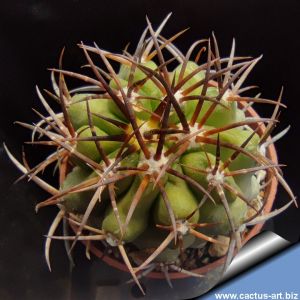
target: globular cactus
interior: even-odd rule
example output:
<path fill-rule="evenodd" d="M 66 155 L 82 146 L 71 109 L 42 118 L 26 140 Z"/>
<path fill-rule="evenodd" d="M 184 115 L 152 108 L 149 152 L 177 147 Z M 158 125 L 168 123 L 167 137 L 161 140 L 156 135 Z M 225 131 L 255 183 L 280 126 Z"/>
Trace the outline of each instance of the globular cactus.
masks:
<path fill-rule="evenodd" d="M 169 270 L 185 272 L 190 275 L 200 276 L 175 264 L 188 247 L 195 247 L 202 240 L 212 243 L 221 243 L 215 237 L 220 234 L 230 237 L 231 253 L 227 253 L 227 261 L 231 259 L 235 247 L 240 248 L 243 242 L 241 235 L 247 225 L 262 222 L 286 209 L 296 199 L 282 176 L 281 166 L 266 156 L 266 148 L 284 134 L 287 130 L 271 139 L 270 135 L 278 122 L 278 110 L 284 106 L 281 102 L 282 92 L 277 101 L 241 95 L 253 87 L 241 87 L 248 75 L 261 58 L 235 57 L 235 42 L 229 57 L 221 58 L 215 36 L 195 42 L 184 56 L 172 43 L 183 31 L 168 39 L 161 36 L 161 31 L 167 20 L 168 16 L 155 32 L 147 18 L 147 26 L 133 54 L 126 52 L 117 54 L 102 50 L 96 44 L 90 46 L 79 44 L 87 60 L 87 68 L 92 69 L 93 77 L 69 71 L 63 70 L 61 55 L 58 69 L 50 69 L 54 93 L 46 93 L 61 105 L 62 113 L 54 112 L 37 87 L 37 93 L 48 115 L 37 112 L 41 119 L 36 125 L 17 123 L 33 131 L 31 144 L 52 146 L 55 152 L 34 168 L 30 168 L 25 161 L 22 166 L 7 149 L 9 156 L 23 173 L 52 195 L 49 199 L 39 203 L 37 209 L 50 205 L 58 205 L 59 212 L 46 236 L 46 255 L 48 266 L 51 239 L 73 240 L 72 248 L 77 240 L 92 241 L 102 241 L 103 247 L 117 247 L 136 283 L 140 286 L 137 276 L 138 272 L 158 262 L 168 264 Z M 259 208 L 255 203 L 264 187 L 275 177 L 288 192 L 292 200 L 284 208 L 263 216 L 264 199 Z M 51 186 L 37 175 L 54 162 L 59 166 L 59 188 Z M 247 109 L 254 103 L 274 104 L 274 112 L 270 118 L 248 116 Z M 75 236 L 58 236 L 54 234 L 59 224 L 63 219 L 75 226 Z M 86 84 L 70 91 L 65 81 L 66 75 L 81 81 Z M 128 245 L 134 246 L 138 257 L 145 257 L 138 266 L 128 251 Z M 172 57 L 166 61 L 163 52 L 167 50 Z M 120 65 L 117 72 L 112 66 L 111 61 Z M 247 215 L 250 209 L 254 211 L 250 219 Z M 35 140 L 36 134 L 40 135 L 41 140 Z M 195 49 L 200 46 L 200 50 L 194 55 Z M 95 60 L 102 62 L 99 66 L 95 64 Z"/>

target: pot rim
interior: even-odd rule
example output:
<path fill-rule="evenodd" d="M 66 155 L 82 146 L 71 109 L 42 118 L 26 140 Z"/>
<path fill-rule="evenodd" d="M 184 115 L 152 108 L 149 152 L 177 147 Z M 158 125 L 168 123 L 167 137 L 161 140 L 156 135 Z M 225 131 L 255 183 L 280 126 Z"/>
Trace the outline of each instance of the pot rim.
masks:
<path fill-rule="evenodd" d="M 126 265 L 120 261 L 108 255 L 106 255 L 98 248 L 93 244 L 95 243 L 90 243 L 90 252 L 96 256 L 112 267 L 121 271 L 129 273 L 129 271 Z M 277 179 L 273 177 L 270 183 L 266 188 L 264 197 L 266 202 L 263 212 L 265 214 L 270 212 L 272 208 L 275 198 L 278 184 Z M 215 261 L 199 268 L 191 270 L 193 272 L 199 274 L 205 274 L 219 266 L 224 264 L 226 256 L 223 256 Z M 249 240 L 260 232 L 264 224 L 263 222 L 252 227 L 246 235 L 242 242 L 243 245 L 246 244 Z M 278 160 L 276 150 L 274 144 L 270 144 L 266 149 L 266 155 L 274 164 L 278 164 Z M 152 271 L 146 275 L 147 278 L 156 279 L 165 279 L 163 272 Z M 169 272 L 170 279 L 182 279 L 192 277 L 186 274 L 178 272 Z M 257 118 L 260 116 L 257 113 L 252 107 L 248 107 L 246 111 L 246 115 Z M 263 123 L 258 132 L 260 135 L 266 128 Z M 247 104 L 240 103 L 243 108 Z M 71 228 L 75 229 L 74 225 L 70 224 Z M 87 242 L 82 241 L 84 245 Z"/>

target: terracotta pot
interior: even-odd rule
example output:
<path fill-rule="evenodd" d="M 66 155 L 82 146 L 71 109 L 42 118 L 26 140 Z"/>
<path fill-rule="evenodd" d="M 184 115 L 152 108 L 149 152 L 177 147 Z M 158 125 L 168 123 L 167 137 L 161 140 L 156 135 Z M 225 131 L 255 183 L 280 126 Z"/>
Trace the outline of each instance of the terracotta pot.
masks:
<path fill-rule="evenodd" d="M 91 242 L 90 249 L 91 253 L 100 258 L 106 263 L 114 268 L 125 272 L 129 272 L 125 264 L 120 261 L 109 256 L 103 254 L 102 250 L 98 248 Z M 278 182 L 274 176 L 269 185 L 266 186 L 264 198 L 266 202 L 263 212 L 266 213 L 270 212 L 276 195 Z M 192 270 L 193 272 L 201 274 L 205 274 L 219 266 L 225 263 L 225 256 L 211 263 L 199 268 Z M 263 224 L 258 224 L 250 229 L 245 236 L 242 242 L 244 244 L 261 231 Z M 272 160 L 274 164 L 278 163 L 277 157 L 276 150 L 272 143 L 267 149 L 266 154 L 268 158 Z M 146 277 L 154 279 L 165 279 L 163 272 L 149 272 Z M 188 275 L 182 273 L 174 272 L 169 272 L 170 279 L 181 279 L 189 277 Z M 246 112 L 246 116 L 256 117 L 260 117 L 253 108 L 249 107 Z M 263 124 L 257 134 L 261 135 L 265 128 Z M 245 105 L 241 103 L 241 108 Z M 267 176 L 267 180 L 269 179 Z"/>

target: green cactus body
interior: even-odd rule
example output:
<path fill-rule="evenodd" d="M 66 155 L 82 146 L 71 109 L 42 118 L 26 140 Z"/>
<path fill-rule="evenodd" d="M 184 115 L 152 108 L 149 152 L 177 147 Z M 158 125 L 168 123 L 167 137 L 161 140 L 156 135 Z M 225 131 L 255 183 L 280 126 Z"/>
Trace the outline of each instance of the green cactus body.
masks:
<path fill-rule="evenodd" d="M 68 212 L 83 214 L 85 211 L 94 192 L 92 189 L 91 191 L 87 191 L 75 193 L 71 193 L 63 197 L 63 199 L 61 203 Z M 61 187 L 61 190 L 64 191 L 69 189 L 83 182 L 88 179 L 96 176 L 96 173 L 92 173 L 88 170 L 84 168 L 77 166 L 67 175 Z M 99 211 L 96 206 L 94 210 Z"/>
<path fill-rule="evenodd" d="M 95 141 L 82 141 L 78 140 L 76 147 L 76 150 L 81 153 L 93 160 L 93 161 L 98 162 L 102 159 L 96 145 Z M 121 143 L 120 142 L 112 141 L 99 141 L 99 142 L 105 153 L 105 154 L 109 154 L 111 153 L 120 147 Z M 89 138 L 93 136 L 92 131 L 89 127 L 90 126 L 84 126 L 82 127 L 81 127 L 77 130 L 79 139 L 80 138 Z M 94 129 L 97 136 L 107 136 L 107 133 L 106 133 L 95 126 L 94 125 Z"/>
<path fill-rule="evenodd" d="M 80 214 L 84 213 L 92 197 L 95 190 L 88 191 L 68 194 L 68 195 L 63 197 L 62 203 L 65 207 L 66 211 Z M 66 177 L 61 187 L 62 191 L 72 188 L 72 187 L 92 178 L 97 177 L 100 179 L 99 175 L 95 172 L 91 172 L 89 169 L 76 166 Z M 122 195 L 130 186 L 134 178 L 131 176 L 118 181 L 115 184 L 115 190 L 116 196 Z M 121 167 L 136 167 L 139 160 L 139 153 L 133 153 L 125 158 L 121 163 Z M 109 194 L 107 188 L 105 188 L 101 196 L 101 202 L 106 204 L 109 199 Z M 117 151 L 116 151 L 108 156 L 112 160 L 115 156 Z M 100 206 L 99 205 L 98 203 L 93 211 L 101 212 L 96 208 Z M 122 174 L 122 172 L 119 173 Z"/>
<path fill-rule="evenodd" d="M 176 220 L 185 220 L 193 211 L 197 209 L 198 202 L 186 183 L 186 182 L 181 179 L 174 176 L 169 176 L 169 179 L 165 186 L 165 190 Z M 171 225 L 171 220 L 165 203 L 163 199 L 162 195 L 160 195 L 156 202 L 154 210 L 154 219 L 157 224 L 167 225 Z M 197 223 L 199 218 L 199 211 L 197 210 L 193 217 L 189 221 L 193 223 Z"/>
<path fill-rule="evenodd" d="M 207 200 L 204 204 L 200 209 L 200 223 L 215 223 L 215 225 L 210 227 L 202 228 L 199 231 L 209 235 L 229 235 L 231 231 L 229 220 L 224 207 L 221 203 L 215 204 L 211 201 Z M 229 204 L 230 213 L 236 228 L 237 228 L 243 224 L 247 210 L 247 204 L 239 198 L 235 198 L 237 199 Z"/>
<path fill-rule="evenodd" d="M 115 192 L 116 196 L 119 196 L 123 194 L 131 185 L 133 180 L 133 176 L 128 176 L 130 177 L 124 177 L 126 178 L 120 180 L 115 183 Z M 121 161 L 120 166 L 123 167 L 136 167 L 139 161 L 139 153 L 136 152 L 131 154 Z M 108 199 L 110 198 L 109 194 L 108 189 L 106 186 L 101 197 L 104 199 Z M 115 158 L 117 153 L 118 153 L 118 149 L 108 156 L 110 160 Z M 120 171 L 119 173 L 120 175 L 124 174 L 124 172 Z"/>
<path fill-rule="evenodd" d="M 141 120 L 148 120 L 151 116 L 151 112 L 157 107 L 162 96 L 162 93 L 152 80 L 148 79 L 144 84 L 142 84 L 131 92 L 131 98 L 128 99 L 132 104 L 133 109 L 137 118 Z M 126 94 L 130 72 L 130 67 L 125 65 L 121 65 L 119 76 L 119 80 L 123 89 Z M 135 84 L 139 82 L 147 77 L 145 73 L 137 67 L 136 67 L 134 71 L 132 80 Z M 112 101 L 110 104 L 110 110 L 120 118 L 123 119 L 125 118 L 123 114 L 115 104 Z M 151 69 L 151 70 L 155 70 L 158 66 L 152 61 L 148 61 L 142 64 L 144 66 Z M 118 86 L 114 80 L 111 80 L 110 85 L 113 88 L 119 90 Z M 143 98 L 143 96 L 157 98 L 157 100 Z"/>
<path fill-rule="evenodd" d="M 207 190 L 208 189 L 209 181 L 208 179 L 209 175 L 205 174 L 200 171 L 194 169 L 207 170 L 210 168 L 208 158 L 212 164 L 213 168 L 216 158 L 213 154 L 207 153 L 207 157 L 204 152 L 193 152 L 182 156 L 180 162 L 181 162 L 184 174 L 188 176 L 193 179 L 201 185 Z M 228 184 L 239 192 L 240 190 L 232 177 L 224 177 L 223 180 Z M 232 202 L 236 200 L 236 195 L 233 193 L 226 190 L 225 194 L 227 201 Z M 216 202 L 221 202 L 220 197 L 215 189 L 210 193 Z M 204 194 L 202 194 L 192 186 L 190 187 L 196 192 L 194 193 L 201 196 L 198 200 L 201 200 Z"/>
<path fill-rule="evenodd" d="M 149 79 L 141 86 L 140 91 L 141 95 L 160 98 L 162 95 L 161 91 L 159 89 L 153 81 L 153 80 Z M 124 79 L 124 80 L 128 81 L 130 73 L 130 67 L 129 67 L 125 65 L 121 65 L 120 71 L 119 74 L 120 78 Z M 136 67 L 134 73 L 133 82 L 137 82 L 142 80 L 146 78 L 146 75 L 140 68 Z M 152 70 L 156 70 L 158 68 L 157 64 L 153 61 L 149 60 L 150 61 L 143 62 L 141 65 L 146 67 Z M 154 104 L 153 108 L 154 110 L 157 105 L 157 101 L 152 103 Z"/>
<path fill-rule="evenodd" d="M 151 182 L 146 189 L 136 208 L 130 221 L 127 227 L 125 235 L 123 236 L 123 240 L 128 242 L 134 240 L 146 229 L 148 222 L 149 217 L 148 213 L 153 203 L 159 192 L 158 188 L 153 189 L 153 185 Z M 121 198 L 117 204 L 120 216 L 121 222 L 124 223 L 133 198 L 140 184 L 141 180 L 140 176 L 136 176 L 130 188 L 125 195 Z M 102 228 L 107 232 L 111 233 L 118 238 L 122 237 L 121 236 L 120 228 L 113 210 L 109 208 L 106 213 L 106 215 L 102 224 Z"/>
<path fill-rule="evenodd" d="M 225 93 L 221 99 L 220 103 L 225 106 L 217 105 L 214 110 L 210 115 L 205 123 L 205 124 L 210 126 L 219 127 L 236 122 L 244 120 L 245 118 L 244 112 L 240 109 L 238 109 L 237 103 L 233 102 L 229 102 L 225 99 L 227 99 L 228 93 Z M 180 103 L 181 107 L 185 114 L 188 120 L 192 120 L 191 119 L 196 108 L 199 99 L 185 101 Z M 185 83 L 181 89 L 176 94 L 182 96 L 181 92 L 191 87 L 205 78 L 205 71 L 200 71 Z M 201 110 L 199 115 L 196 122 L 200 122 L 201 120 L 212 105 L 212 102 L 206 100 L 203 102 Z M 194 61 L 188 61 L 186 68 L 183 78 L 190 74 L 199 67 Z M 208 87 L 205 95 L 214 99 L 218 96 L 219 92 L 217 87 Z M 197 96 L 201 95 L 203 84 L 188 93 L 185 94 L 185 96 Z M 169 118 L 169 124 L 177 124 L 179 121 L 178 117 L 175 112 Z M 177 84 L 182 65 L 179 65 L 173 72 L 173 76 L 175 76 L 175 81 Z"/>
<path fill-rule="evenodd" d="M 205 71 L 201 71 L 198 73 L 187 81 L 175 95 L 178 97 L 176 98 L 183 97 L 182 92 L 195 84 L 205 78 Z M 179 99 L 181 108 L 184 112 L 184 113 L 188 120 L 192 117 L 192 115 L 195 110 L 196 105 L 198 101 L 192 100 L 185 101 L 181 102 Z M 186 66 L 186 68 L 183 77 L 184 78 L 194 71 L 199 67 L 195 62 L 191 61 L 189 61 Z M 178 82 L 180 73 L 182 68 L 182 64 L 180 64 L 172 73 L 171 79 L 174 75 L 175 77 L 175 86 Z M 170 115 L 169 119 L 169 123 L 172 124 L 177 124 L 179 123 L 179 119 L 175 111 L 173 109 L 173 113 Z M 200 95 L 202 90 L 202 86 L 200 86 L 184 96 L 189 96 L 193 95 L 198 96 Z"/>
<path fill-rule="evenodd" d="M 253 132 L 253 130 L 249 128 L 245 129 L 238 127 L 239 128 L 234 128 L 224 131 L 219 134 L 220 142 L 231 144 L 240 147 L 249 137 Z M 240 153 L 236 159 L 230 164 L 229 169 L 232 170 L 236 170 L 240 169 L 253 167 L 256 163 L 254 159 L 242 153 Z M 258 152 L 259 137 L 256 133 L 254 135 L 247 145 L 243 149 L 253 155 L 256 155 Z M 224 163 L 232 155 L 235 150 L 232 150 L 226 147 L 221 147 L 221 159 Z M 204 150 L 208 152 L 214 154 L 216 153 L 216 146 L 209 144 L 202 144 Z M 217 134 L 210 136 L 212 138 L 217 139 Z"/>
<path fill-rule="evenodd" d="M 120 195 L 124 193 L 130 186 L 133 180 L 133 177 L 131 176 L 129 177 L 127 177 L 119 181 L 115 184 L 115 189 L 116 195 Z M 131 154 L 121 161 L 120 165 L 122 166 L 120 167 L 135 167 L 138 165 L 139 159 L 140 154 L 137 152 Z M 120 171 L 120 174 L 122 174 L 122 171 Z"/>
<path fill-rule="evenodd" d="M 109 108 L 112 101 L 111 99 L 100 99 L 94 99 L 88 100 L 89 107 L 91 114 L 93 125 L 94 125 L 108 134 L 113 135 L 122 134 L 123 130 L 118 127 L 110 122 L 96 115 L 97 114 L 105 116 L 105 117 L 119 121 L 121 121 L 117 116 L 112 113 Z M 84 126 L 89 124 L 87 110 L 87 103 L 83 100 L 96 96 L 92 94 L 77 94 L 72 97 L 72 101 L 68 108 L 68 112 L 71 121 L 73 125 L 76 130 Z"/>
<path fill-rule="evenodd" d="M 244 174 L 246 175 L 241 175 L 235 176 L 235 180 L 241 191 L 243 191 L 243 195 L 249 200 L 247 201 L 251 201 L 255 199 L 256 199 L 259 194 L 261 187 L 259 182 L 258 181 L 257 177 L 251 174 Z"/>
<path fill-rule="evenodd" d="M 217 127 L 221 127 L 232 123 L 241 121 L 245 120 L 245 115 L 243 111 L 239 109 L 236 102 L 230 102 L 226 100 L 227 94 L 226 94 L 221 98 L 220 103 L 226 107 L 222 107 L 221 105 L 217 105 L 214 110 L 205 123 L 207 125 Z M 197 120 L 199 123 L 203 117 L 210 107 L 211 107 L 212 103 L 208 101 L 204 101 L 203 106 Z M 217 87 L 208 87 L 206 95 L 214 99 L 218 96 L 219 92 Z"/>
<path fill-rule="evenodd" d="M 114 101 L 110 101 L 108 104 L 108 109 L 110 113 L 116 116 L 121 120 L 125 122 L 128 122 L 127 118 L 125 116 Z M 110 79 L 109 85 L 117 96 L 122 99 L 122 94 L 121 94 L 119 86 L 113 78 L 111 81 Z M 127 80 L 125 80 L 121 78 L 118 77 L 118 80 L 121 87 L 124 91 L 125 94 L 127 94 L 127 87 L 128 83 Z"/>

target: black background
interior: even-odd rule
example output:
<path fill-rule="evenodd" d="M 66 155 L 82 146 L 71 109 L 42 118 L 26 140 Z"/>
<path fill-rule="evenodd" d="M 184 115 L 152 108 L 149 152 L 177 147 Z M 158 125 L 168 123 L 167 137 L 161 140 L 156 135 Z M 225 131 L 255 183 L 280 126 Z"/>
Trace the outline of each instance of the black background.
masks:
<path fill-rule="evenodd" d="M 66 45 L 64 67 L 77 71 L 84 61 L 82 53 L 76 45 L 81 40 L 90 45 L 95 41 L 102 48 L 118 53 L 130 41 L 133 48 L 146 25 L 145 18 L 146 13 L 156 27 L 169 12 L 174 12 L 163 32 L 164 36 L 168 37 L 189 26 L 190 30 L 177 40 L 176 45 L 185 52 L 191 43 L 200 38 L 207 37 L 214 31 L 219 41 L 221 55 L 225 56 L 229 55 L 232 38 L 236 37 L 237 55 L 264 56 L 247 80 L 247 84 L 258 84 L 264 97 L 274 99 L 278 96 L 281 86 L 284 85 L 284 103 L 288 105 L 288 109 L 282 112 L 278 130 L 283 129 L 291 123 L 292 128 L 284 139 L 276 143 L 280 162 L 288 165 L 284 170 L 285 177 L 296 194 L 299 195 L 299 134 L 300 130 L 299 113 L 299 55 L 300 51 L 299 40 L 300 3 L 296 0 L 282 1 L 269 0 L 259 1 L 229 1 L 214 0 L 190 1 L 78 1 L 0 1 L 0 141 L 5 141 L 9 148 L 20 158 L 21 143 L 29 139 L 29 132 L 12 124 L 15 119 L 30 122 L 37 120 L 30 108 L 41 108 L 35 93 L 35 83 L 42 88 L 51 88 L 47 67 L 56 67 L 60 50 Z M 65 277 L 68 272 L 68 266 L 62 245 L 56 243 L 51 254 L 55 257 L 52 274 L 47 271 L 43 258 L 43 236 L 56 212 L 56 208 L 48 208 L 35 215 L 34 208 L 36 202 L 48 197 L 32 184 L 24 182 L 11 186 L 19 174 L 6 158 L 1 147 L 0 186 L 1 195 L 0 224 L 0 299 L 65 299 Z M 298 210 L 293 207 L 274 219 L 273 226 L 275 232 L 294 242 L 299 240 L 300 223 Z M 35 148 L 26 147 L 30 161 L 37 161 L 46 155 Z M 280 189 L 274 207 L 279 207 L 289 200 L 288 195 Z M 272 107 L 265 106 L 256 109 L 263 116 L 271 116 Z M 79 275 L 72 275 L 80 278 L 82 288 L 87 280 Z M 85 299 L 79 291 L 72 299 Z M 82 248 L 76 250 L 76 255 L 81 256 Z"/>

